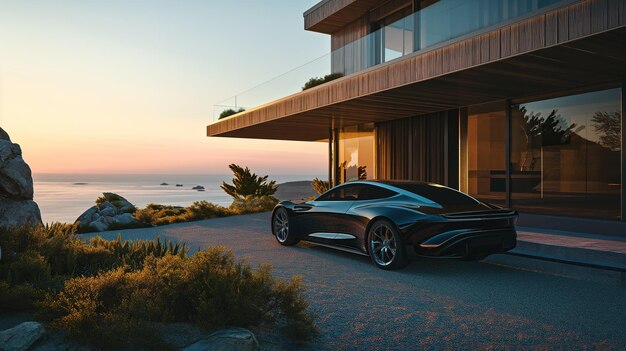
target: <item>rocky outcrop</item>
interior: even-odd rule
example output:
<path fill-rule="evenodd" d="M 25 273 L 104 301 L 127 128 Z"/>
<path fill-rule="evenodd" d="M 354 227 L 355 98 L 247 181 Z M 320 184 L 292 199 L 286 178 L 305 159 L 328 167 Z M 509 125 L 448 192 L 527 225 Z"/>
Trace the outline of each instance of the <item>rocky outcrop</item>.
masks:
<path fill-rule="evenodd" d="M 22 157 L 22 152 L 20 146 L 11 142 L 9 136 L 4 130 L 0 129 L 0 227 L 11 227 L 25 225 L 34 225 L 42 222 L 40 211 L 37 205 L 33 200 L 33 182 L 30 168 L 25 162 Z"/>
<path fill-rule="evenodd" d="M 0 140 L 2 140 L 11 141 L 9 136 L 0 126 Z"/>
<path fill-rule="evenodd" d="M 248 330 L 243 328 L 231 328 L 227 329 L 223 329 L 211 334 L 207 337 L 183 349 L 183 351 L 253 351 L 258 350 L 259 344 L 254 334 Z"/>
<path fill-rule="evenodd" d="M 24 322 L 12 328 L 0 332 L 0 350 L 7 351 L 24 351 L 28 350 L 38 341 L 44 336 L 45 332 L 43 325 L 37 322 Z"/>
<path fill-rule="evenodd" d="M 137 227 L 143 226 L 143 223 L 133 217 L 133 213 L 136 211 L 136 207 L 120 195 L 105 192 L 102 197 L 98 198 L 95 205 L 90 208 L 77 218 L 78 230 L 83 233 L 88 232 L 98 232 L 122 228 Z"/>

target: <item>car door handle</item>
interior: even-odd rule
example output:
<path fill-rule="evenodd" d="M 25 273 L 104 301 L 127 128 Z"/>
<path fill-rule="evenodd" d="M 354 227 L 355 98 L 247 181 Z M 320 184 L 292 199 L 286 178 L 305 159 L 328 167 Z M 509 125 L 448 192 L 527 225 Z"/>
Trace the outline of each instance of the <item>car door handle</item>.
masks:
<path fill-rule="evenodd" d="M 309 205 L 295 205 L 293 208 L 294 211 L 299 212 L 307 211 L 311 209 L 313 207 Z"/>

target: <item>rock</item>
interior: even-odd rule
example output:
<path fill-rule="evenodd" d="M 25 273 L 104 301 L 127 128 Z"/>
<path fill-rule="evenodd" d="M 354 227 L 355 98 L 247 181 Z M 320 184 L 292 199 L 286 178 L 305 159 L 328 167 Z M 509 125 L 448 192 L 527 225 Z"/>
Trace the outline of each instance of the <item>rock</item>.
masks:
<path fill-rule="evenodd" d="M 204 190 L 205 188 L 205 187 L 198 185 L 196 186 L 195 186 L 191 189 L 194 190 Z"/>
<path fill-rule="evenodd" d="M 103 202 L 97 206 L 98 208 L 98 214 L 101 216 L 114 216 L 117 214 L 118 210 L 115 206 L 108 202 Z"/>
<path fill-rule="evenodd" d="M 0 194 L 16 199 L 33 200 L 33 182 L 30 167 L 23 161 L 21 149 L 19 145 L 6 140 L 0 140 Z"/>
<path fill-rule="evenodd" d="M 164 182 L 159 185 L 164 186 L 170 185 L 168 183 Z"/>
<path fill-rule="evenodd" d="M 83 214 L 79 216 L 75 222 L 76 224 L 77 222 L 79 231 L 87 230 L 89 228 L 89 224 L 97 218 L 94 218 L 97 214 L 99 218 L 99 216 L 97 212 L 98 211 L 98 207 L 94 205 L 83 213 Z"/>
<path fill-rule="evenodd" d="M 132 217 L 137 208 L 123 197 L 117 194 L 105 192 L 97 201 L 98 203 L 79 216 L 75 223 L 79 223 L 79 232 L 83 233 L 93 231 L 100 232 L 127 226 L 130 227 L 136 227 L 143 223 Z M 114 228 L 110 228 L 113 224 Z"/>
<path fill-rule="evenodd" d="M 26 225 L 36 225 L 42 223 L 40 209 L 33 200 L 33 182 L 30 168 L 22 158 L 22 152 L 20 146 L 11 142 L 9 136 L 4 130 L 0 128 L 0 227 L 16 227 Z"/>
<path fill-rule="evenodd" d="M 122 213 L 124 214 L 117 215 L 113 217 L 113 223 L 123 226 L 127 226 L 133 223 L 138 222 L 133 216 L 132 214 L 128 213 Z"/>
<path fill-rule="evenodd" d="M 11 141 L 9 136 L 7 132 L 5 131 L 0 127 L 0 140 L 2 140 Z"/>
<path fill-rule="evenodd" d="M 31 348 L 45 333 L 43 325 L 37 322 L 24 322 L 12 328 L 0 332 L 0 349 L 6 351 L 25 351 Z"/>
<path fill-rule="evenodd" d="M 176 187 L 183 187 L 183 184 L 176 184 Z"/>
<path fill-rule="evenodd" d="M 25 225 L 34 225 L 41 224 L 42 220 L 40 210 L 37 204 L 31 200 L 19 200 L 7 198 L 3 196 L 0 196 L 0 227 L 17 227 Z"/>
<path fill-rule="evenodd" d="M 99 232 L 105 231 L 107 230 L 110 223 L 107 223 L 107 218 L 112 218 L 110 217 L 101 217 L 96 220 L 90 223 L 88 227 L 91 230 Z"/>
<path fill-rule="evenodd" d="M 254 334 L 248 330 L 243 328 L 231 328 L 220 330 L 197 342 L 183 349 L 185 351 L 249 351 L 258 350 L 259 344 Z"/>

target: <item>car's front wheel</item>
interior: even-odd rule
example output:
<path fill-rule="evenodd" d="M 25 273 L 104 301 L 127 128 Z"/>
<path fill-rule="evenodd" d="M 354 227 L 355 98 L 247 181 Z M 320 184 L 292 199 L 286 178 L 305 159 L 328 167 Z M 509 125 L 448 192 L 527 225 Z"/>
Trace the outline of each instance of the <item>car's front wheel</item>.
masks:
<path fill-rule="evenodd" d="M 289 219 L 289 215 L 287 211 L 284 207 L 279 207 L 274 213 L 272 219 L 272 232 L 276 239 L 281 245 L 288 246 L 296 244 L 300 241 L 291 233 L 289 226 L 290 222 Z"/>
<path fill-rule="evenodd" d="M 402 239 L 394 224 L 386 220 L 379 220 L 370 227 L 368 234 L 368 249 L 371 260 L 378 267 L 387 270 L 395 270 L 405 267 L 409 262 L 408 258 L 405 251 Z"/>

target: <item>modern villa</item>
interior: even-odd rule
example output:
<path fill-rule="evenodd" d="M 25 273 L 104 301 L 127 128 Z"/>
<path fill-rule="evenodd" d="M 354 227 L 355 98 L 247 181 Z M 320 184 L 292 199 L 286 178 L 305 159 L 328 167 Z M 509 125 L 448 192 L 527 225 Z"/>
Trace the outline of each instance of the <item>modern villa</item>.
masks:
<path fill-rule="evenodd" d="M 227 109 L 246 110 L 215 121 L 207 127 L 207 136 L 328 142 L 328 177 L 333 185 L 357 179 L 402 179 L 435 182 L 461 190 L 481 200 L 519 210 L 521 224 L 555 229 L 626 233 L 626 138 L 622 132 L 626 75 L 626 0 L 324 0 L 304 13 L 304 29 L 330 35 L 331 53 L 217 106 L 217 114 Z M 302 88 L 313 77 L 322 77 L 316 86 Z"/>

